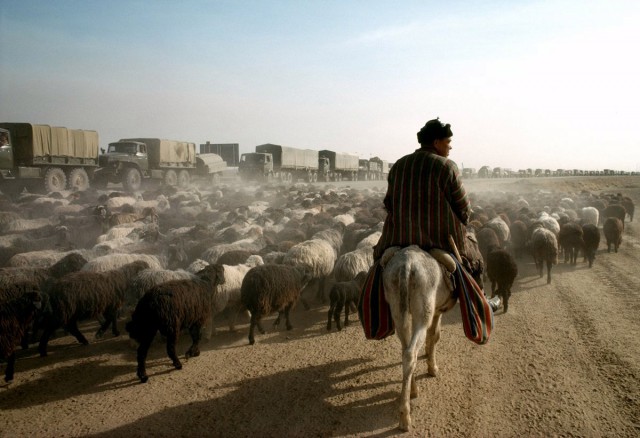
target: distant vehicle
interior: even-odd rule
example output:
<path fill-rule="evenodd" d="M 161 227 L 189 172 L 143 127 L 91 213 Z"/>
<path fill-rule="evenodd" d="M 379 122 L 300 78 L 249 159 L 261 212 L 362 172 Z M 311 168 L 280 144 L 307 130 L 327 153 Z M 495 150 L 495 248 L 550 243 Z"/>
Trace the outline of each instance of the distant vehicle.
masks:
<path fill-rule="evenodd" d="M 493 169 L 491 167 L 487 166 L 482 166 L 478 171 L 478 178 L 489 178 L 491 177 L 493 173 Z"/>
<path fill-rule="evenodd" d="M 379 164 L 379 173 L 375 179 L 381 180 L 385 180 L 387 179 L 390 167 L 388 161 L 380 159 L 379 157 L 374 157 L 369 160 L 370 162 L 374 162 Z"/>
<path fill-rule="evenodd" d="M 15 191 L 27 187 L 33 189 L 43 189 L 49 192 L 57 192 L 67 189 L 86 190 L 95 171 L 98 167 L 98 153 L 99 145 L 98 132 L 91 130 L 78 130 L 27 123 L 0 123 L 0 183 L 3 191 Z"/>
<path fill-rule="evenodd" d="M 277 179 L 283 182 L 292 183 L 303 177 L 307 182 L 314 182 L 318 181 L 319 159 L 318 151 L 306 149 L 300 149 L 267 143 L 255 147 L 255 153 L 246 153 L 241 155 L 238 172 L 243 180 L 255 180 L 270 181 Z"/>
<path fill-rule="evenodd" d="M 462 177 L 465 178 L 474 178 L 477 176 L 477 172 L 475 168 L 463 168 L 462 173 Z"/>
<path fill-rule="evenodd" d="M 359 158 L 355 155 L 335 152 L 328 150 L 321 150 L 319 153 L 319 158 L 318 171 L 324 181 L 340 181 L 344 179 L 348 179 L 355 182 L 358 178 L 359 166 Z"/>
<path fill-rule="evenodd" d="M 121 182 L 126 190 L 133 191 L 141 190 L 143 180 L 156 180 L 170 186 L 186 187 L 196 176 L 210 177 L 215 180 L 214 174 L 221 172 L 220 168 L 223 161 L 212 157 L 198 160 L 194 143 L 156 138 L 127 138 L 109 144 L 107 151 L 99 157 L 100 170 L 96 172 L 95 181 L 104 187 L 108 182 L 115 183 Z"/>

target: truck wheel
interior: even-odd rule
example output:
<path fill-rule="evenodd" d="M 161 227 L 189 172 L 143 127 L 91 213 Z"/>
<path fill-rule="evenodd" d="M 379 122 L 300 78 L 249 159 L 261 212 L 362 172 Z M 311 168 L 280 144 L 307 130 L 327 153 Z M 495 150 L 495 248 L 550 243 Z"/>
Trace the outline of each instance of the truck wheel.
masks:
<path fill-rule="evenodd" d="M 177 177 L 178 185 L 181 188 L 186 188 L 189 186 L 190 180 L 190 175 L 188 171 L 183 169 L 179 172 Z"/>
<path fill-rule="evenodd" d="M 82 168 L 75 168 L 69 172 L 68 179 L 68 185 L 70 190 L 86 191 L 89 187 L 89 178 L 87 172 Z"/>
<path fill-rule="evenodd" d="M 169 170 L 165 173 L 164 177 L 164 181 L 166 185 L 171 186 L 176 186 L 178 182 L 177 173 L 173 170 Z"/>
<path fill-rule="evenodd" d="M 63 170 L 56 167 L 52 167 L 47 170 L 44 177 L 44 181 L 45 189 L 49 192 L 59 192 L 64 190 L 66 186 L 66 176 Z"/>
<path fill-rule="evenodd" d="M 140 172 L 138 169 L 132 167 L 125 170 L 123 177 L 122 183 L 125 190 L 133 192 L 133 191 L 137 191 L 141 188 L 142 178 Z"/>

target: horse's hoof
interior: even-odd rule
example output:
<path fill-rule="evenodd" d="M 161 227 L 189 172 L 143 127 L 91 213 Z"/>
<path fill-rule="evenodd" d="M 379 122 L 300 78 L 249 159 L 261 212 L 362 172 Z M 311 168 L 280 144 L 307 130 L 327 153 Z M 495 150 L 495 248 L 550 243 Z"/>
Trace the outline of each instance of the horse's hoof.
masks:
<path fill-rule="evenodd" d="M 428 374 L 433 377 L 437 377 L 439 370 L 439 368 L 438 367 L 434 365 L 435 366 L 429 366 L 428 369 Z"/>
<path fill-rule="evenodd" d="M 411 420 L 409 416 L 407 414 L 406 416 L 401 414 L 401 418 L 399 424 L 399 429 L 406 432 L 410 430 L 411 428 Z"/>

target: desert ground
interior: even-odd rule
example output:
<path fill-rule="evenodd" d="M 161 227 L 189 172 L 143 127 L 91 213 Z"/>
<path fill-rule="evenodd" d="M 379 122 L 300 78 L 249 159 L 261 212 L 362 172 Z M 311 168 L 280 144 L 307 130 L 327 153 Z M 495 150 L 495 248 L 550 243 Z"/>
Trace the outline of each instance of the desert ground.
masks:
<path fill-rule="evenodd" d="M 494 329 L 487 345 L 475 345 L 464 337 L 458 305 L 444 316 L 437 354 L 440 371 L 438 377 L 427 377 L 425 360 L 420 360 L 417 371 L 420 394 L 412 403 L 413 429 L 404 435 L 398 428 L 398 397 L 401 384 L 401 345 L 395 336 L 379 341 L 366 340 L 355 314 L 345 330 L 326 332 L 327 305 L 315 302 L 309 311 L 298 305 L 292 313 L 293 331 L 271 329 L 272 316 L 264 324 L 268 334 L 256 336 L 256 345 L 247 345 L 248 320 L 244 318 L 232 333 L 221 319 L 211 340 L 201 345 L 201 356 L 184 361 L 183 370 L 174 370 L 158 337 L 152 347 L 147 365 L 150 381 L 142 385 L 136 376 L 136 353 L 127 336 L 92 338 L 98 323 L 89 321 L 81 327 L 91 344 L 80 346 L 72 336 L 61 336 L 50 342 L 49 357 L 39 358 L 35 347 L 19 352 L 14 383 L 0 388 L 0 437 L 176 437 L 300 437 L 383 436 L 498 437 L 533 436 L 640 437 L 640 224 L 627 221 L 619 253 L 607 253 L 604 237 L 592 269 L 580 257 L 576 267 L 560 262 L 553 270 L 551 285 L 537 275 L 530 255 L 519 260 L 519 269 L 508 313 L 496 312 Z M 581 191 L 623 193 L 640 205 L 640 176 L 466 180 L 468 192 L 542 190 L 575 194 Z M 182 357 L 190 342 L 184 334 L 178 350 Z M 359 188 L 382 184 L 373 182 L 342 183 Z"/>

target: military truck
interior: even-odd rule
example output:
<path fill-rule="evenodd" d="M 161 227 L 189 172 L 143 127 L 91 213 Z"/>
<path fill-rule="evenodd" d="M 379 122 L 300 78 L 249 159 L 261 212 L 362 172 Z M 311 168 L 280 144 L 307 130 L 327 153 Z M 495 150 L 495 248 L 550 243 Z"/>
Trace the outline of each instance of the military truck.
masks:
<path fill-rule="evenodd" d="M 375 174 L 375 180 L 385 180 L 387 179 L 390 167 L 388 161 L 380 159 L 379 157 L 374 157 L 370 159 L 370 168 L 372 167 L 371 163 L 377 163 Z"/>
<path fill-rule="evenodd" d="M 322 175 L 324 181 L 341 181 L 344 179 L 348 179 L 352 181 L 358 180 L 359 160 L 358 156 L 327 150 L 321 150 L 319 153 L 319 174 Z"/>
<path fill-rule="evenodd" d="M 288 147 L 269 143 L 255 147 L 255 153 L 246 153 L 241 155 L 238 170 L 242 179 L 249 180 L 271 181 L 275 179 L 290 183 L 294 182 L 301 178 L 308 182 L 316 182 L 318 178 L 318 170 L 319 158 L 318 151 Z"/>
<path fill-rule="evenodd" d="M 98 167 L 98 155 L 99 143 L 98 132 L 91 130 L 77 130 L 38 124 L 22 123 L 0 123 L 0 188 L 4 191 L 13 192 L 24 188 L 54 192 L 67 189 L 86 190 L 95 171 Z"/>
<path fill-rule="evenodd" d="M 144 180 L 154 180 L 172 186 L 186 187 L 190 182 L 192 178 L 199 174 L 202 170 L 198 168 L 194 143 L 156 138 L 127 138 L 108 144 L 108 150 L 99 157 L 100 170 L 96 172 L 95 183 L 105 187 L 108 182 L 115 183 L 122 182 L 124 189 L 131 191 L 136 191 L 140 189 Z"/>

